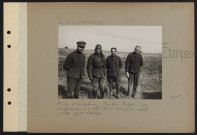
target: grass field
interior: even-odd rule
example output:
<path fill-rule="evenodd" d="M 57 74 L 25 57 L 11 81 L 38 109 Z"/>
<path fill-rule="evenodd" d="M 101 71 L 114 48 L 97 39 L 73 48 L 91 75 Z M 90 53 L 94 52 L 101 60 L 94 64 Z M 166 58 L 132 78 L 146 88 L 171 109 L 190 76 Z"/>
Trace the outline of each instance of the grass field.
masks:
<path fill-rule="evenodd" d="M 139 80 L 139 86 L 137 90 L 136 98 L 141 99 L 161 99 L 162 97 L 162 54 L 160 53 L 142 53 L 142 56 L 144 61 L 144 65 L 143 65 Z M 67 84 L 66 79 L 66 72 L 63 68 L 63 64 L 65 59 L 68 54 L 74 51 L 73 49 L 69 49 L 59 48 L 58 69 L 58 77 L 59 81 L 58 90 L 58 98 L 62 98 L 63 93 L 64 89 Z M 123 65 L 123 67 L 121 70 L 121 79 L 120 98 L 129 98 L 126 96 L 128 84 L 128 80 L 125 73 L 125 67 L 124 67 L 127 55 L 130 53 L 128 52 L 118 52 L 117 55 L 121 57 Z M 80 99 L 84 98 L 87 99 L 88 97 L 87 87 L 91 84 L 87 76 L 87 71 L 85 67 L 85 75 L 86 75 L 83 81 L 83 84 L 80 93 Z M 90 54 L 94 53 L 94 51 L 92 50 L 84 50 L 84 52 L 86 59 L 86 64 L 87 66 L 87 61 Z M 106 57 L 110 55 L 110 51 L 103 51 L 104 56 Z M 114 94 L 113 98 L 115 98 L 115 94 L 116 92 L 114 88 L 113 92 Z M 104 98 L 108 98 L 107 93 L 106 93 Z M 108 83 L 105 88 L 108 89 Z"/>

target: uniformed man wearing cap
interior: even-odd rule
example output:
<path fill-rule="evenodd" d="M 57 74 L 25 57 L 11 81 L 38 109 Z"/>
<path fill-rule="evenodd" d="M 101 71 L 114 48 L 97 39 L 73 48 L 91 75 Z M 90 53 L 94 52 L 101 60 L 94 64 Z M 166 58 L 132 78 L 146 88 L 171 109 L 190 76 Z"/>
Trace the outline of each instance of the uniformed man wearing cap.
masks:
<path fill-rule="evenodd" d="M 120 57 L 116 55 L 117 51 L 117 49 L 115 48 L 111 48 L 111 55 L 107 57 L 106 61 L 107 75 L 107 80 L 109 83 L 109 88 L 110 92 L 109 90 L 110 97 L 111 99 L 112 90 L 113 82 L 115 83 L 116 87 L 116 92 L 117 98 L 119 98 L 120 82 L 120 69 L 122 68 L 122 64 L 121 59 Z"/>
<path fill-rule="evenodd" d="M 99 44 L 97 44 L 95 48 L 95 53 L 89 56 L 88 60 L 87 67 L 88 76 L 91 81 L 91 83 L 93 87 L 93 94 L 94 98 L 96 98 L 103 99 L 104 97 L 104 93 L 106 81 L 106 64 L 104 55 L 102 53 L 102 46 Z"/>
<path fill-rule="evenodd" d="M 128 95 L 130 95 L 130 92 L 132 88 L 131 88 L 133 84 L 133 88 L 131 97 L 135 97 L 136 92 L 137 90 L 139 77 L 141 70 L 142 65 L 143 67 L 143 59 L 141 53 L 140 55 L 141 51 L 140 52 L 141 48 L 140 46 L 136 46 L 134 50 L 134 52 L 130 53 L 127 57 L 125 64 L 125 68 L 126 74 L 128 78 Z"/>
<path fill-rule="evenodd" d="M 84 77 L 85 59 L 85 55 L 83 53 L 84 47 L 85 49 L 86 42 L 82 41 L 78 41 L 77 44 L 77 49 L 73 52 L 68 55 L 65 61 L 63 66 L 64 68 L 67 72 L 67 86 L 68 90 L 67 95 L 68 98 L 73 98 L 78 99 L 79 97 L 79 91 L 81 87 L 82 81 L 83 76 Z"/>

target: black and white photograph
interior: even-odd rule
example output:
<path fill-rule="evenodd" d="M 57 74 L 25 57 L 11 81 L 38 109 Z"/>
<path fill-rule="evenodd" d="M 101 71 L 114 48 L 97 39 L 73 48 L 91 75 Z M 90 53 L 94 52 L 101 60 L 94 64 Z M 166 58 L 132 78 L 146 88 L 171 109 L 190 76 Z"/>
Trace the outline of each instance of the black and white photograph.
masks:
<path fill-rule="evenodd" d="M 61 99 L 162 99 L 162 26 L 73 26 L 59 25 L 58 46 L 58 98 Z"/>

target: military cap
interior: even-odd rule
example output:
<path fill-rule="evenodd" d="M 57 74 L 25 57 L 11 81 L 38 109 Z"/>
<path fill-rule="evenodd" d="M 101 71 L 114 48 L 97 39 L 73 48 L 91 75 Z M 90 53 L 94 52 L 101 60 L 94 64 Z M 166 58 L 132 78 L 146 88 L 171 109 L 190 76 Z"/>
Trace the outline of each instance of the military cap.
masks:
<path fill-rule="evenodd" d="M 82 41 L 78 41 L 77 44 L 78 46 L 85 47 L 86 43 L 87 42 Z"/>

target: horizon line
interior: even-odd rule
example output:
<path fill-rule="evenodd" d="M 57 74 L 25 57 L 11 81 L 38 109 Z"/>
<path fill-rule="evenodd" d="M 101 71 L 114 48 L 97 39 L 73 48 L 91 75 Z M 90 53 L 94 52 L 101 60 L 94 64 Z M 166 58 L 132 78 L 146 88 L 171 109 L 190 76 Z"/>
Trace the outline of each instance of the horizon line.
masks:
<path fill-rule="evenodd" d="M 157 53 L 162 54 L 162 52 L 141 52 L 144 53 Z M 70 49 L 75 50 L 77 49 L 67 48 L 62 48 L 58 47 L 58 49 Z M 134 51 L 129 52 L 125 51 L 117 51 L 117 53 L 120 52 L 125 52 L 130 53 Z M 86 50 L 94 51 L 94 49 L 83 49 Z M 103 50 L 101 51 L 106 51 L 110 52 L 110 50 Z"/>

